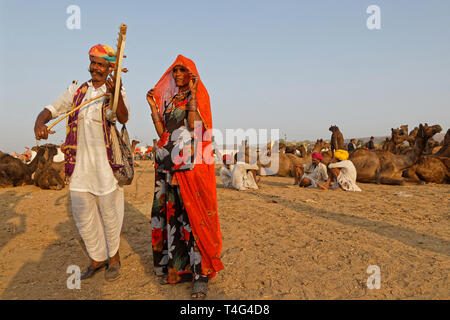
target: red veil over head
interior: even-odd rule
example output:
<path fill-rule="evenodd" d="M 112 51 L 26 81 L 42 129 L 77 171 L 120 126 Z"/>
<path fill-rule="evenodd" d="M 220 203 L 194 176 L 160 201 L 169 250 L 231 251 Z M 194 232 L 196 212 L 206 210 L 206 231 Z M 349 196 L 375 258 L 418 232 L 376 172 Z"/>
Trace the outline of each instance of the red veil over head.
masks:
<path fill-rule="evenodd" d="M 196 163 L 193 170 L 177 172 L 175 172 L 175 176 L 178 182 L 183 200 L 184 205 L 187 211 L 193 234 L 202 256 L 202 268 L 203 274 L 207 275 L 211 278 L 215 276 L 217 272 L 224 268 L 220 258 L 222 246 L 222 240 L 217 207 L 217 201 L 215 171 L 214 163 L 206 162 L 202 159 L 201 163 Z M 164 112 L 164 102 L 172 98 L 179 91 L 172 76 L 172 71 L 175 66 L 180 65 L 184 66 L 191 72 L 197 75 L 199 79 L 198 89 L 196 94 L 197 104 L 197 108 L 203 123 L 202 133 L 206 130 L 212 129 L 212 122 L 209 95 L 199 76 L 195 65 L 193 61 L 179 54 L 175 61 L 164 74 L 154 88 L 154 96 L 161 118 Z M 201 150 L 203 155 L 211 153 L 212 160 L 211 136 L 202 134 L 202 143 Z"/>
<path fill-rule="evenodd" d="M 209 95 L 199 76 L 195 65 L 193 61 L 179 54 L 175 61 L 163 75 L 154 88 L 154 96 L 161 116 L 163 115 L 164 101 L 166 101 L 173 97 L 178 92 L 178 88 L 176 85 L 172 75 L 172 71 L 175 66 L 180 65 L 184 66 L 191 72 L 198 76 L 199 82 L 196 96 L 197 100 L 197 107 L 201 118 L 206 129 L 212 129 L 212 121 L 210 103 Z"/>

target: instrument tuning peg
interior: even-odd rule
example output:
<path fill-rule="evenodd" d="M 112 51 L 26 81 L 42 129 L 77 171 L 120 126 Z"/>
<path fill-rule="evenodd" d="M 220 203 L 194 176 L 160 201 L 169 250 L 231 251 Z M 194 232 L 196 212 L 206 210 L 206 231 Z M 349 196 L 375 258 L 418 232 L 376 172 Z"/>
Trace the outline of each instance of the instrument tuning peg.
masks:
<path fill-rule="evenodd" d="M 127 73 L 128 71 L 128 69 L 127 68 L 123 68 L 122 71 L 122 72 Z"/>
<path fill-rule="evenodd" d="M 125 55 L 123 55 L 123 58 L 127 58 L 127 56 Z"/>

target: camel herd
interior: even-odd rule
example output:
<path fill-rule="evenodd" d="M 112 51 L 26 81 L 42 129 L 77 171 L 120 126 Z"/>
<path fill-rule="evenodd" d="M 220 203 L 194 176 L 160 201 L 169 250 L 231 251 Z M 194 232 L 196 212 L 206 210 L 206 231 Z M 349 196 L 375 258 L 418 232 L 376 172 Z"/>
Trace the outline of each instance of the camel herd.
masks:
<path fill-rule="evenodd" d="M 441 132 L 442 128 L 438 125 L 429 126 L 421 124 L 408 134 L 408 126 L 402 126 L 397 129 L 391 129 L 392 133 L 391 138 L 387 138 L 383 145 L 379 148 L 372 150 L 362 147 L 350 152 L 350 159 L 357 170 L 357 182 L 396 185 L 402 185 L 407 182 L 416 184 L 431 183 L 450 183 L 450 128 L 447 132 L 443 141 L 439 144 L 432 138 L 435 134 Z M 311 156 L 313 152 L 318 152 L 323 155 L 323 162 L 326 166 L 331 162 L 337 161 L 333 157 L 333 152 L 338 149 L 346 149 L 342 133 L 337 126 L 332 126 L 328 129 L 332 132 L 330 143 L 318 139 L 312 149 L 308 150 L 303 146 L 287 146 L 280 143 L 277 153 L 272 159 L 278 161 L 277 171 L 267 173 L 267 169 L 273 167 L 271 162 L 261 161 L 260 154 L 258 153 L 256 162 L 259 168 L 256 175 L 273 175 L 288 177 L 295 177 L 294 166 L 311 162 Z M 250 162 L 250 148 L 245 144 L 245 160 Z M 268 144 L 268 156 L 273 153 Z M 405 141 L 409 145 L 404 145 Z"/>
<path fill-rule="evenodd" d="M 47 144 L 39 147 L 33 147 L 32 150 L 36 152 L 36 155 L 30 163 L 24 163 L 22 160 L 11 155 L 0 152 L 0 187 L 13 187 L 32 184 L 44 189 L 60 190 L 64 188 L 65 184 L 64 162 L 54 162 L 54 158 L 58 153 L 58 146 L 51 144 Z"/>
<path fill-rule="evenodd" d="M 402 185 L 407 182 L 416 184 L 431 183 L 450 183 L 450 128 L 441 143 L 436 142 L 432 137 L 437 133 L 441 132 L 442 128 L 438 125 L 429 126 L 421 124 L 408 133 L 408 126 L 404 125 L 397 129 L 391 128 L 391 137 L 386 139 L 380 147 L 373 150 L 361 147 L 351 151 L 349 159 L 353 162 L 357 171 L 357 182 L 368 183 Z M 20 159 L 0 151 L 0 187 L 12 187 L 33 184 L 43 189 L 62 190 L 66 183 L 64 168 L 64 162 L 54 162 L 55 157 L 58 153 L 58 146 L 50 143 L 39 147 L 31 148 L 37 154 L 30 163 L 26 163 Z M 345 148 L 343 135 L 337 126 L 332 126 L 328 129 L 332 132 L 330 143 L 321 139 L 317 140 L 311 148 L 307 148 L 303 145 L 297 146 L 291 146 L 281 143 L 274 149 L 269 142 L 267 154 L 272 160 L 268 161 L 261 161 L 261 153 L 257 153 L 256 160 L 259 169 L 254 173 L 258 175 L 276 175 L 286 177 L 295 177 L 295 166 L 311 162 L 313 152 L 317 152 L 323 155 L 323 162 L 326 166 L 331 162 L 337 161 L 332 157 L 335 150 Z M 250 148 L 245 143 L 244 154 L 246 163 L 250 162 Z M 273 159 L 278 162 L 276 166 L 272 166 Z M 137 145 L 139 141 L 133 141 L 133 147 Z M 277 168 L 275 172 L 269 172 L 273 167 Z"/>

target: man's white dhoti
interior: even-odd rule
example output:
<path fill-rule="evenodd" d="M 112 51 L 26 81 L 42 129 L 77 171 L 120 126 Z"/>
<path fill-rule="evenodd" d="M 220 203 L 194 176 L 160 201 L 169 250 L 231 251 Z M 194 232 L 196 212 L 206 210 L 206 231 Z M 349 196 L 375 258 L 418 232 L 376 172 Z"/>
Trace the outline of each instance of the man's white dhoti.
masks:
<path fill-rule="evenodd" d="M 105 261 L 108 257 L 112 257 L 118 252 L 120 241 L 120 236 L 124 214 L 124 193 L 123 188 L 117 188 L 116 190 L 108 194 L 101 196 L 97 196 L 91 193 L 85 192 L 70 191 L 72 206 L 72 212 L 76 225 L 83 240 L 90 258 L 96 261 Z"/>

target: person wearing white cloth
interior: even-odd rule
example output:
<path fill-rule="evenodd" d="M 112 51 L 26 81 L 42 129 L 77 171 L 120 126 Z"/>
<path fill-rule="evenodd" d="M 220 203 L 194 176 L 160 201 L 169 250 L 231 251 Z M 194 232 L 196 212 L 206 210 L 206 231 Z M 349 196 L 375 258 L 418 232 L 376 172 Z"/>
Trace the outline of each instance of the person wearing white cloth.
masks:
<path fill-rule="evenodd" d="M 240 191 L 244 191 L 248 189 L 258 189 L 258 186 L 255 180 L 254 174 L 251 170 L 258 170 L 259 168 L 257 164 L 248 164 L 243 161 L 237 161 L 238 157 L 240 159 L 236 153 L 235 158 L 235 164 L 231 174 L 232 175 L 231 179 L 232 179 L 231 183 L 233 188 Z"/>
<path fill-rule="evenodd" d="M 347 160 L 350 154 L 345 150 L 339 149 L 334 152 L 334 157 L 339 160 L 338 162 L 329 164 L 327 168 L 331 169 L 331 173 L 326 185 L 326 186 L 318 186 L 323 189 L 328 189 L 330 183 L 333 179 L 333 188 L 335 189 L 339 188 L 339 187 L 345 191 L 356 191 L 358 192 L 363 191 L 356 185 L 357 172 L 355 167 L 351 160 Z"/>
<path fill-rule="evenodd" d="M 326 184 L 328 177 L 327 170 L 326 166 L 322 163 L 323 157 L 320 153 L 316 152 L 312 152 L 312 162 L 304 165 L 295 165 L 295 180 L 294 185 L 299 185 L 300 187 L 317 188 L 319 184 Z"/>
<path fill-rule="evenodd" d="M 120 274 L 120 259 L 119 254 L 120 236 L 124 213 L 124 192 L 114 175 L 108 159 L 104 137 L 104 126 L 102 114 L 104 96 L 82 107 L 78 113 L 76 129 L 76 157 L 75 166 L 71 175 L 69 186 L 72 208 L 72 213 L 77 227 L 86 247 L 91 263 L 81 275 L 82 280 L 92 277 L 96 272 L 106 267 L 105 280 L 116 280 Z M 111 47 L 98 44 L 89 50 L 91 80 L 80 86 L 74 83 L 50 105 L 46 106 L 38 116 L 34 128 L 36 139 L 47 139 L 49 132 L 45 123 L 71 110 L 79 96 L 80 92 L 86 93 L 79 104 L 101 94 L 113 93 L 115 89 L 112 80 L 107 78 L 115 61 L 114 51 Z M 123 124 L 128 121 L 129 105 L 124 88 L 121 86 L 116 115 L 119 122 Z M 66 158 L 66 171 L 70 161 Z"/>

